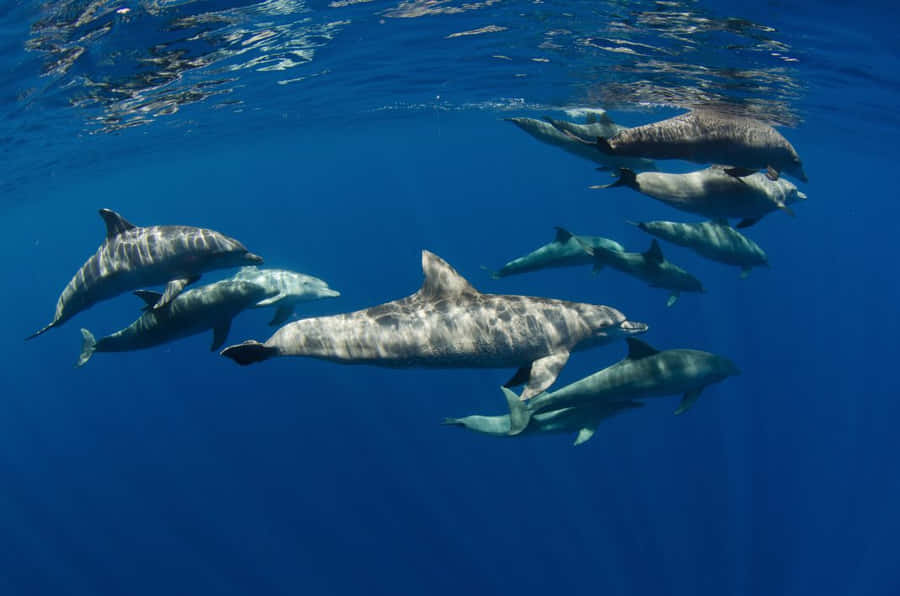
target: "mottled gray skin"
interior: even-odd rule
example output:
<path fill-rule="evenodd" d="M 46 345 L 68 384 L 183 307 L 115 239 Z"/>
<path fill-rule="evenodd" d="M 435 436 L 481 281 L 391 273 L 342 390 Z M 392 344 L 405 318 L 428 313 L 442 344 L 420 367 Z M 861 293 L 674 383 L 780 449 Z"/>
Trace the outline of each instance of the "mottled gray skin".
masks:
<path fill-rule="evenodd" d="M 705 387 L 721 381 L 730 376 L 740 374 L 739 369 L 729 360 L 711 353 L 688 349 L 679 349 L 659 351 L 634 338 L 628 338 L 629 353 L 626 358 L 615 364 L 558 390 L 542 394 L 533 399 L 525 411 L 512 413 L 511 434 L 517 434 L 527 428 L 530 418 L 542 412 L 556 411 L 565 408 L 582 408 L 602 403 L 622 402 L 653 397 L 683 394 L 681 403 L 675 414 L 682 414 L 690 408 Z"/>
<path fill-rule="evenodd" d="M 569 153 L 595 163 L 605 168 L 614 169 L 625 167 L 638 171 L 655 170 L 656 166 L 651 159 L 627 157 L 603 154 L 594 147 L 578 140 L 578 138 L 584 139 L 613 136 L 625 128 L 613 123 L 608 117 L 589 124 L 578 124 L 560 120 L 551 119 L 544 121 L 531 118 L 518 117 L 507 119 L 539 141 L 560 148 Z"/>
<path fill-rule="evenodd" d="M 702 256 L 723 263 L 740 267 L 745 273 L 755 266 L 768 266 L 767 255 L 757 244 L 730 226 L 723 219 L 698 223 L 687 223 L 664 221 L 655 221 L 636 223 L 637 227 L 654 236 L 693 250 Z"/>
<path fill-rule="evenodd" d="M 513 275 L 537 271 L 543 269 L 590 265 L 594 263 L 593 257 L 584 250 L 583 245 L 617 251 L 623 251 L 624 247 L 619 243 L 609 239 L 597 236 L 575 236 L 557 227 L 557 233 L 553 242 L 542 246 L 529 254 L 515 259 L 507 263 L 500 269 L 491 273 L 492 278 L 497 279 Z"/>
<path fill-rule="evenodd" d="M 107 225 L 107 238 L 92 257 L 81 267 L 60 295 L 52 322 L 28 338 L 32 338 L 60 325 L 78 313 L 97 303 L 111 298 L 130 290 L 182 280 L 185 284 L 207 271 L 262 262 L 262 258 L 249 252 L 239 241 L 212 230 L 185 226 L 162 226 L 136 227 L 111 210 L 101 209 L 100 213 Z M 167 301 L 175 297 L 180 290 L 168 292 Z"/>
<path fill-rule="evenodd" d="M 723 166 L 713 166 L 703 170 L 682 174 L 651 172 L 632 174 L 627 171 L 621 172 L 621 179 L 614 184 L 594 188 L 606 188 L 616 186 L 627 186 L 679 210 L 702 215 L 713 219 L 723 217 L 756 220 L 778 209 L 789 211 L 788 206 L 807 197 L 792 183 L 782 178 L 773 181 L 761 172 L 738 178 L 727 174 Z"/>
<path fill-rule="evenodd" d="M 325 281 L 315 277 L 281 269 L 261 269 L 254 266 L 248 266 L 240 269 L 231 279 L 249 281 L 270 290 L 271 296 L 260 301 L 255 307 L 263 307 L 276 306 L 276 312 L 269 324 L 276 325 L 283 323 L 292 315 L 297 305 L 304 302 L 326 298 L 340 297 L 340 292 L 331 289 Z"/>
<path fill-rule="evenodd" d="M 477 291 L 447 263 L 432 253 L 423 250 L 422 263 L 425 280 L 420 290 L 411 296 L 352 313 L 298 320 L 282 327 L 263 344 L 252 341 L 225 349 L 222 354 L 244 365 L 278 356 L 304 356 L 348 364 L 366 364 L 389 367 L 478 368 L 523 368 L 509 384 L 527 383 L 522 399 L 535 395 L 550 385 L 566 362 L 571 351 L 589 348 L 623 336 L 647 331 L 646 324 L 627 321 L 622 313 L 611 307 L 543 298 L 484 294 Z"/>
<path fill-rule="evenodd" d="M 129 326 L 97 341 L 87 330 L 82 329 L 84 340 L 81 357 L 75 366 L 83 366 L 94 352 L 118 352 L 139 350 L 152 347 L 214 329 L 214 338 L 211 349 L 218 349 L 226 340 L 232 319 L 243 310 L 272 294 L 271 290 L 248 281 L 224 280 L 180 293 L 165 309 L 157 310 L 150 308 L 160 294 L 153 292 L 140 293 L 147 303 L 148 309 Z"/>
<path fill-rule="evenodd" d="M 705 292 L 701 282 L 696 278 L 681 268 L 666 260 L 655 238 L 649 250 L 643 253 L 637 253 L 622 251 L 614 251 L 582 245 L 585 251 L 594 257 L 595 271 L 608 266 L 639 279 L 651 286 L 670 290 L 671 294 L 667 305 L 672 306 L 682 292 Z"/>
<path fill-rule="evenodd" d="M 605 140 L 607 146 L 600 142 L 601 151 L 620 156 L 642 157 L 654 159 L 677 159 L 704 164 L 726 164 L 730 166 L 752 170 L 772 169 L 790 174 L 805 182 L 807 181 L 800 158 L 791 144 L 774 128 L 760 121 L 706 110 L 694 110 L 687 113 L 655 123 L 623 130 Z"/>
<path fill-rule="evenodd" d="M 442 424 L 458 426 L 480 433 L 498 437 L 506 437 L 539 434 L 569 433 L 579 432 L 575 446 L 589 439 L 600 422 L 621 413 L 641 407 L 643 403 L 630 401 L 622 402 L 605 402 L 577 408 L 565 408 L 544 412 L 531 416 L 527 428 L 516 434 L 511 434 L 511 414 L 496 416 L 472 415 L 460 418 L 446 418 Z M 524 409 L 527 405 L 513 394 L 509 402 L 512 411 L 516 409 L 519 403 Z M 505 392 L 510 390 L 503 388 Z"/>

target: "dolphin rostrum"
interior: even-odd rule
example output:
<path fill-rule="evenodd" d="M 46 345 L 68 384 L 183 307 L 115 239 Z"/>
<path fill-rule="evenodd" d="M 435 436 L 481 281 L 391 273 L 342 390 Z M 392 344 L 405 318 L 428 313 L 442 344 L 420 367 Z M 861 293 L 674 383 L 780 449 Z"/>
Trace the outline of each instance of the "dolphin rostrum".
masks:
<path fill-rule="evenodd" d="M 579 445 L 589 439 L 600 422 L 621 413 L 644 406 L 642 402 L 635 401 L 605 401 L 582 407 L 570 407 L 546 411 L 533 415 L 526 427 L 519 435 L 534 434 L 565 433 L 578 432 L 574 445 Z M 518 436 L 511 434 L 511 418 L 522 419 L 529 415 L 523 411 L 528 409 L 531 402 L 523 402 L 508 388 L 502 387 L 511 413 L 499 416 L 472 415 L 460 418 L 446 418 L 442 424 L 463 427 L 473 431 L 492 436 L 503 437 Z"/>
<path fill-rule="evenodd" d="M 569 358 L 570 352 L 606 343 L 616 338 L 646 331 L 647 324 L 628 321 L 620 311 L 610 307 L 551 299 L 480 293 L 442 259 L 429 251 L 422 251 L 422 266 L 425 278 L 422 288 L 410 296 L 352 313 L 298 320 L 282 327 L 264 343 L 249 341 L 224 349 L 223 355 L 245 365 L 279 356 L 304 356 L 351 364 L 366 364 L 390 367 L 477 368 L 520 368 L 506 386 L 525 384 L 521 399 L 525 400 L 549 387 Z"/>
<path fill-rule="evenodd" d="M 139 290 L 134 293 L 146 302 L 145 313 L 128 327 L 98 340 L 86 329 L 81 330 L 83 338 L 82 352 L 75 366 L 83 366 L 95 352 L 115 352 L 132 351 L 152 347 L 213 329 L 212 351 L 222 346 L 227 338 L 233 317 L 273 293 L 269 289 L 248 281 L 224 280 L 183 292 L 173 299 L 166 309 L 152 309 L 161 296 L 158 292 Z"/>
<path fill-rule="evenodd" d="M 783 171 L 807 183 L 800 158 L 792 145 L 774 128 L 758 120 L 726 114 L 707 109 L 697 109 L 662 121 L 623 130 L 610 137 L 596 136 L 596 145 L 602 153 L 616 156 L 658 159 L 676 159 L 703 164 L 727 164 L 730 176 L 741 177 L 763 169 L 773 181 Z M 585 139 L 569 132 L 574 139 Z"/>
<path fill-rule="evenodd" d="M 526 117 L 506 118 L 540 142 L 558 147 L 569 153 L 591 161 L 607 169 L 615 169 L 626 167 L 639 171 L 657 169 L 651 159 L 609 155 L 599 151 L 595 147 L 578 140 L 583 139 L 613 136 L 625 128 L 615 123 L 604 113 L 587 124 L 580 124 L 549 118 L 545 121 Z"/>
<path fill-rule="evenodd" d="M 627 357 L 615 364 L 555 391 L 539 395 L 528 403 L 528 407 L 514 410 L 510 413 L 510 434 L 518 434 L 525 430 L 534 416 L 542 412 L 555 411 L 564 408 L 582 408 L 610 402 L 624 402 L 651 397 L 658 397 L 676 394 L 683 394 L 680 405 L 674 412 L 678 416 L 689 409 L 697 399 L 704 388 L 741 372 L 730 360 L 708 352 L 688 349 L 677 349 L 660 351 L 635 338 L 626 338 L 629 349 Z"/>
<path fill-rule="evenodd" d="M 212 230 L 186 226 L 161 226 L 139 227 L 130 223 L 117 213 L 108 209 L 101 209 L 99 213 L 106 223 L 107 233 L 106 238 L 97 251 L 79 270 L 60 294 L 53 321 L 27 338 L 31 339 L 63 323 L 78 313 L 97 303 L 138 288 L 162 284 L 167 284 L 164 292 L 152 308 L 159 309 L 167 305 L 187 285 L 197 280 L 201 273 L 212 270 L 262 262 L 262 258 L 249 252 L 239 241 Z"/>
<path fill-rule="evenodd" d="M 725 218 L 699 223 L 686 223 L 666 221 L 631 222 L 645 232 L 678 245 L 686 247 L 709 259 L 741 268 L 741 277 L 746 278 L 753 266 L 768 266 L 767 255 L 760 246 L 727 224 Z"/>
<path fill-rule="evenodd" d="M 269 325 L 273 326 L 282 324 L 290 318 L 299 303 L 325 298 L 339 297 L 341 292 L 331 289 L 325 281 L 315 277 L 287 270 L 266 268 L 261 269 L 251 265 L 240 269 L 231 279 L 249 281 L 273 291 L 273 295 L 260 301 L 254 306 L 259 307 L 277 306 L 276 311 Z"/>
<path fill-rule="evenodd" d="M 607 266 L 637 278 L 651 286 L 670 290 L 670 296 L 666 305 L 670 307 L 677 301 L 681 292 L 692 292 L 705 293 L 702 283 L 690 273 L 668 261 L 664 256 L 658 242 L 654 239 L 646 252 L 642 253 L 609 250 L 602 247 L 593 247 L 582 243 L 582 247 L 594 260 L 594 270 L 598 271 Z"/>
<path fill-rule="evenodd" d="M 576 236 L 557 226 L 554 241 L 540 247 L 531 253 L 508 262 L 498 270 L 491 273 L 492 278 L 497 279 L 512 275 L 536 271 L 547 268 L 553 268 L 586 265 L 592 265 L 594 261 L 593 257 L 585 252 L 583 246 L 588 245 L 595 248 L 604 248 L 617 251 L 624 251 L 624 247 L 617 242 L 598 236 Z"/>
<path fill-rule="evenodd" d="M 611 184 L 592 186 L 593 189 L 626 186 L 682 211 L 699 214 L 711 218 L 741 218 L 738 228 L 747 227 L 754 224 L 767 214 L 779 208 L 792 216 L 791 203 L 808 198 L 794 184 L 782 178 L 772 181 L 761 173 L 754 173 L 748 176 L 737 178 L 728 174 L 724 166 L 714 166 L 702 170 L 681 174 L 654 172 L 635 173 L 627 169 L 620 170 L 618 180 Z"/>

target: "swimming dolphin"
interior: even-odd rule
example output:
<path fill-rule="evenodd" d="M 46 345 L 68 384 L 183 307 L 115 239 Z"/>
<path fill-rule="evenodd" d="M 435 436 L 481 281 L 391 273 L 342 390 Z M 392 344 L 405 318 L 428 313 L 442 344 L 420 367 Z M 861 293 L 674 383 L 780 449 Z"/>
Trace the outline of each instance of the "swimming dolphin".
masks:
<path fill-rule="evenodd" d="M 697 253 L 712 260 L 741 267 L 741 278 L 746 278 L 753 266 L 768 266 L 767 254 L 757 244 L 730 226 L 724 218 L 700 223 L 686 223 L 666 221 L 631 222 L 642 230 L 654 236 L 691 249 Z"/>
<path fill-rule="evenodd" d="M 654 238 L 649 249 L 643 253 L 610 250 L 600 247 L 593 247 L 582 243 L 582 249 L 594 258 L 594 268 L 597 272 L 607 265 L 622 272 L 642 280 L 652 287 L 667 289 L 671 291 L 667 304 L 670 307 L 675 304 L 682 291 L 705 293 L 702 283 L 696 278 L 683 269 L 666 260 L 657 241 Z"/>
<path fill-rule="evenodd" d="M 605 114 L 586 124 L 578 124 L 549 118 L 545 121 L 523 117 L 507 118 L 506 120 L 513 123 L 539 141 L 543 143 L 558 147 L 569 153 L 598 164 L 604 168 L 615 169 L 626 167 L 639 171 L 657 169 L 652 160 L 642 158 L 624 157 L 609 155 L 599 151 L 595 147 L 578 140 L 583 139 L 612 136 L 625 128 L 616 124 Z"/>
<path fill-rule="evenodd" d="M 262 262 L 262 258 L 249 252 L 239 241 L 212 230 L 185 226 L 163 226 L 137 227 L 109 209 L 101 209 L 99 213 L 106 224 L 107 232 L 106 238 L 97 251 L 80 269 L 63 290 L 58 301 L 54 318 L 50 323 L 27 338 L 31 339 L 65 322 L 76 314 L 99 302 L 112 298 L 127 291 L 154 285 L 167 284 L 165 291 L 153 308 L 159 309 L 167 305 L 187 285 L 199 279 L 201 273 L 212 270 Z"/>
<path fill-rule="evenodd" d="M 740 372 L 732 361 L 708 352 L 689 349 L 677 349 L 660 351 L 635 338 L 626 338 L 629 349 L 627 357 L 615 364 L 558 390 L 537 396 L 524 408 L 510 411 L 511 435 L 519 434 L 527 428 L 532 417 L 542 412 L 557 411 L 562 408 L 582 408 L 607 402 L 628 402 L 632 400 L 678 394 L 683 394 L 680 404 L 674 413 L 680 415 L 687 411 L 697 399 L 704 388 Z"/>
<path fill-rule="evenodd" d="M 789 206 L 795 202 L 807 198 L 794 184 L 782 178 L 775 181 L 769 180 L 764 174 L 756 173 L 738 179 L 726 173 L 727 167 L 713 166 L 703 170 L 682 174 L 651 172 L 636 173 L 627 169 L 619 170 L 619 180 L 611 184 L 592 186 L 593 189 L 626 186 L 682 211 L 699 214 L 711 218 L 740 218 L 741 222 L 736 227 L 741 228 L 753 225 L 768 213 L 780 209 L 791 215 L 795 214 Z"/>
<path fill-rule="evenodd" d="M 682 160 L 704 164 L 727 164 L 729 175 L 742 177 L 764 169 L 773 181 L 782 171 L 792 175 L 804 182 L 808 181 L 797 153 L 791 144 L 774 128 L 758 120 L 721 113 L 708 109 L 696 109 L 689 112 L 661 121 L 620 131 L 611 137 L 597 136 L 596 145 L 601 152 L 608 155 Z M 575 139 L 588 140 L 574 134 Z"/>
<path fill-rule="evenodd" d="M 90 359 L 94 352 L 116 352 L 131 351 L 153 347 L 213 329 L 213 341 L 210 350 L 216 350 L 226 341 L 233 317 L 273 293 L 270 289 L 247 281 L 224 280 L 183 292 L 175 297 L 166 309 L 152 309 L 161 296 L 158 292 L 139 290 L 134 293 L 146 302 L 145 312 L 129 326 L 97 341 L 87 329 L 81 329 L 83 339 L 82 352 L 75 366 L 81 367 Z"/>
<path fill-rule="evenodd" d="M 557 226 L 554 241 L 542 246 L 531 253 L 508 262 L 498 270 L 490 273 L 494 280 L 512 275 L 536 271 L 547 268 L 554 268 L 587 265 L 592 265 L 594 261 L 593 257 L 585 252 L 583 245 L 588 245 L 597 248 L 606 248 L 610 250 L 624 251 L 624 247 L 617 242 L 598 236 L 576 236 Z"/>
<path fill-rule="evenodd" d="M 303 302 L 324 298 L 340 297 L 340 292 L 331 289 L 325 281 L 315 277 L 281 269 L 261 269 L 254 266 L 248 266 L 240 269 L 231 279 L 249 281 L 273 291 L 273 295 L 258 302 L 254 307 L 278 306 L 269 326 L 281 325 L 292 315 L 296 306 Z"/>
<path fill-rule="evenodd" d="M 589 439 L 600 422 L 623 412 L 644 406 L 642 402 L 632 401 L 604 402 L 582 407 L 573 407 L 547 411 L 528 417 L 529 421 L 526 428 L 518 435 L 578 432 L 574 445 L 579 445 Z M 510 433 L 512 414 L 498 416 L 472 415 L 460 418 L 446 418 L 442 424 L 463 427 L 476 432 L 498 437 L 506 437 L 517 436 Z M 523 402 L 508 388 L 502 387 L 510 412 L 517 412 L 514 416 L 520 419 L 529 415 L 518 410 L 526 410 L 531 402 Z"/>
<path fill-rule="evenodd" d="M 351 364 L 366 364 L 389 367 L 482 368 L 520 367 L 506 386 L 526 385 L 521 398 L 528 399 L 553 383 L 572 351 L 584 349 L 608 342 L 616 338 L 646 331 L 647 324 L 628 321 L 622 313 L 611 307 L 543 298 L 484 294 L 475 289 L 445 261 L 429 251 L 422 251 L 422 264 L 425 280 L 420 289 L 410 296 L 352 313 L 303 319 L 284 325 L 264 343 L 249 341 L 225 349 L 221 354 L 243 365 L 279 356 L 304 356 Z"/>

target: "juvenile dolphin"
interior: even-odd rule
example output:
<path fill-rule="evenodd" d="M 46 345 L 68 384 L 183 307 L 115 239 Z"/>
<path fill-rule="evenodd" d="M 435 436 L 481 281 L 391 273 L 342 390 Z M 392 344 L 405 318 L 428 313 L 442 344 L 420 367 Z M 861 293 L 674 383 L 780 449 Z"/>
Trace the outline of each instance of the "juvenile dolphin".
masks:
<path fill-rule="evenodd" d="M 610 169 L 626 167 L 639 171 L 656 169 L 655 163 L 649 159 L 608 155 L 598 151 L 594 146 L 578 140 L 583 139 L 612 136 L 625 128 L 616 124 L 605 114 L 586 124 L 580 124 L 549 118 L 545 121 L 524 117 L 506 118 L 540 142 L 560 148 L 567 152 Z"/>
<path fill-rule="evenodd" d="M 151 308 L 162 295 L 157 292 L 139 290 L 135 292 L 147 305 L 143 315 L 127 327 L 97 341 L 87 329 L 81 329 L 83 339 L 82 352 L 75 366 L 83 366 L 95 352 L 115 352 L 132 351 L 156 346 L 212 329 L 214 334 L 211 350 L 219 348 L 226 341 L 232 320 L 238 313 L 270 295 L 272 290 L 248 281 L 225 280 L 183 292 L 173 299 L 168 308 L 160 310 Z"/>
<path fill-rule="evenodd" d="M 277 306 L 276 311 L 269 325 L 273 326 L 281 324 L 288 320 L 293 313 L 297 305 L 303 302 L 326 298 L 340 297 L 340 292 L 331 289 L 325 281 L 315 277 L 281 269 L 261 269 L 254 266 L 248 266 L 240 269 L 231 279 L 249 281 L 273 291 L 273 295 L 260 301 L 254 306 L 259 307 Z"/>
<path fill-rule="evenodd" d="M 756 173 L 739 178 L 728 175 L 724 166 L 713 166 L 703 170 L 682 174 L 652 172 L 636 173 L 627 169 L 620 170 L 618 180 L 612 184 L 592 186 L 593 189 L 626 186 L 682 211 L 699 214 L 711 218 L 741 218 L 738 228 L 747 227 L 754 224 L 767 214 L 780 209 L 791 215 L 795 213 L 788 207 L 795 202 L 807 198 L 794 184 L 782 178 L 775 181 L 769 180 L 764 174 Z"/>
<path fill-rule="evenodd" d="M 197 280 L 201 273 L 212 270 L 262 262 L 262 258 L 249 252 L 239 241 L 212 230 L 185 226 L 163 226 L 137 227 L 127 221 L 120 215 L 108 209 L 101 209 L 99 213 L 106 224 L 107 232 L 106 238 L 97 251 L 80 269 L 63 290 L 58 301 L 54 318 L 48 325 L 25 339 L 31 339 L 63 323 L 78 313 L 97 303 L 114 297 L 124 292 L 148 286 L 167 284 L 165 291 L 153 308 L 158 309 L 167 305 L 187 285 Z"/>
<path fill-rule="evenodd" d="M 629 349 L 627 357 L 615 364 L 558 390 L 537 396 L 524 408 L 511 411 L 510 418 L 511 423 L 510 434 L 518 434 L 527 428 L 532 417 L 542 412 L 555 411 L 568 407 L 580 408 L 608 402 L 628 402 L 632 400 L 678 394 L 683 394 L 680 404 L 674 413 L 679 415 L 687 411 L 697 399 L 704 388 L 740 372 L 732 361 L 708 352 L 688 349 L 677 349 L 660 351 L 635 338 L 626 338 Z"/>
<path fill-rule="evenodd" d="M 624 247 L 617 242 L 598 236 L 576 236 L 557 226 L 554 241 L 542 246 L 531 253 L 508 262 L 498 270 L 490 273 L 494 280 L 512 275 L 536 271 L 547 268 L 554 268 L 587 265 L 592 265 L 594 261 L 593 257 L 585 252 L 584 245 L 618 251 L 624 251 Z"/>
<path fill-rule="evenodd" d="M 614 251 L 599 247 L 593 247 L 582 243 L 583 250 L 594 258 L 594 268 L 597 272 L 607 265 L 622 272 L 640 279 L 652 287 L 667 289 L 672 291 L 666 305 L 670 307 L 675 304 L 682 291 L 705 293 L 702 283 L 696 278 L 683 269 L 666 260 L 657 241 L 654 238 L 649 249 L 643 253 L 637 253 L 622 251 Z"/>
<path fill-rule="evenodd" d="M 800 158 L 791 144 L 774 128 L 758 120 L 721 113 L 708 109 L 697 109 L 662 121 L 623 130 L 610 137 L 597 136 L 596 145 L 602 153 L 609 155 L 661 159 L 675 159 L 704 164 L 728 164 L 728 173 L 736 177 L 746 176 L 759 170 L 766 170 L 769 177 L 774 180 L 783 171 L 807 183 Z"/>
<path fill-rule="evenodd" d="M 422 288 L 410 296 L 352 313 L 298 320 L 282 327 L 264 343 L 249 341 L 225 349 L 222 353 L 242 366 L 278 356 L 304 356 L 351 364 L 366 364 L 391 367 L 478 368 L 520 367 L 507 386 L 526 384 L 522 397 L 523 401 L 539 393 L 553 382 L 573 351 L 589 348 L 623 336 L 645 332 L 647 324 L 628 321 L 622 313 L 611 307 L 543 298 L 484 294 L 476 290 L 446 262 L 429 251 L 422 251 L 422 266 L 425 278 Z"/>
<path fill-rule="evenodd" d="M 600 422 L 623 412 L 644 406 L 642 402 L 632 401 L 604 402 L 582 407 L 572 407 L 542 412 L 530 417 L 530 421 L 520 435 L 578 432 L 574 445 L 578 445 L 590 439 Z M 517 413 L 496 416 L 472 415 L 460 418 L 446 418 L 442 424 L 463 427 L 476 432 L 498 437 L 517 436 L 510 433 L 511 427 L 511 416 L 519 419 L 529 416 L 524 412 L 531 402 L 523 402 L 508 388 L 502 386 L 510 411 Z"/>
<path fill-rule="evenodd" d="M 754 242 L 730 226 L 724 218 L 700 223 L 686 223 L 666 221 L 631 222 L 642 230 L 654 236 L 691 249 L 709 259 L 741 268 L 741 277 L 746 278 L 753 266 L 768 266 L 767 254 Z"/>

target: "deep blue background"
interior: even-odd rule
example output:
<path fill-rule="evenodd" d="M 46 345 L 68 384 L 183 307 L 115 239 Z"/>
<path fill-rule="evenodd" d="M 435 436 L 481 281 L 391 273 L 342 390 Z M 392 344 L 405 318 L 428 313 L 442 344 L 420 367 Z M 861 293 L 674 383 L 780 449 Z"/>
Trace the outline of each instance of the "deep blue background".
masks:
<path fill-rule="evenodd" d="M 703 279 L 708 295 L 685 295 L 673 309 L 665 309 L 666 294 L 612 271 L 592 277 L 588 268 L 546 272 L 492 281 L 478 266 L 494 267 L 551 239 L 553 225 L 616 238 L 638 251 L 650 240 L 625 219 L 681 218 L 681 214 L 625 189 L 590 191 L 587 187 L 607 179 L 589 164 L 534 141 L 492 113 L 426 113 L 411 117 L 381 117 L 342 130 L 307 128 L 209 145 L 203 153 L 176 149 L 77 173 L 18 206 L 9 206 L 3 222 L 6 289 L 0 296 L 4 366 L 0 421 L 0 594 L 428 594 L 596 592 L 606 594 L 896 594 L 900 589 L 895 536 L 900 532 L 896 382 L 897 282 L 895 147 L 835 138 L 831 121 L 811 118 L 802 129 L 785 131 L 806 161 L 808 202 L 795 206 L 796 219 L 777 212 L 747 232 L 768 251 L 772 265 L 740 281 L 737 270 L 702 260 L 686 250 L 664 244 L 666 256 Z M 62 286 L 104 238 L 98 207 L 112 207 L 137 224 L 178 223 L 212 227 L 239 238 L 268 262 L 319 276 L 344 293 L 339 300 L 310 304 L 307 314 L 347 311 L 412 293 L 421 282 L 420 249 L 434 250 L 484 291 L 541 295 L 609 304 L 652 326 L 645 339 L 658 348 L 693 347 L 731 356 L 744 373 L 706 391 L 689 415 L 672 417 L 677 398 L 653 400 L 645 409 L 604 423 L 591 441 L 575 449 L 566 435 L 499 440 L 439 425 L 442 417 L 504 411 L 499 386 L 511 371 L 406 371 L 344 366 L 304 359 L 282 359 L 243 369 L 209 352 L 206 334 L 143 353 L 99 354 L 83 369 L 74 369 L 82 326 L 107 334 L 137 316 L 138 300 L 127 295 L 102 304 L 30 343 L 21 339 L 48 321 Z M 572 382 L 623 357 L 624 343 L 573 355 L 558 383 Z M 249 312 L 235 321 L 229 342 L 268 337 L 267 312 Z"/>

